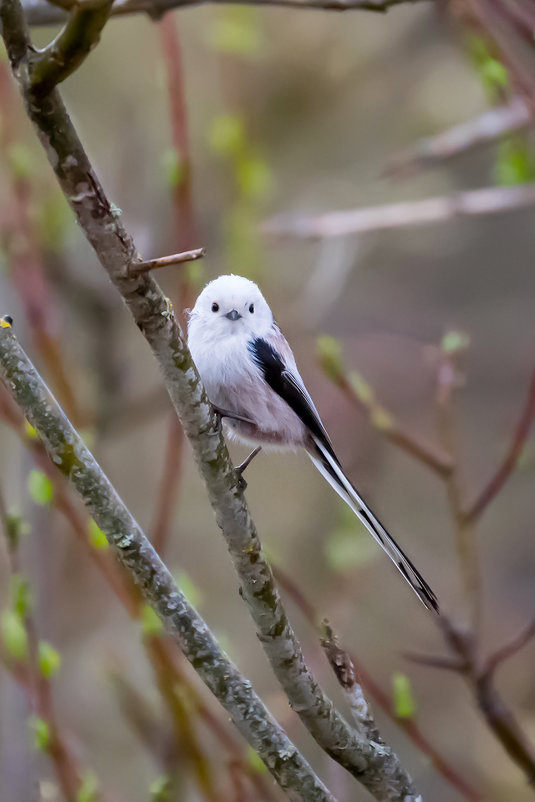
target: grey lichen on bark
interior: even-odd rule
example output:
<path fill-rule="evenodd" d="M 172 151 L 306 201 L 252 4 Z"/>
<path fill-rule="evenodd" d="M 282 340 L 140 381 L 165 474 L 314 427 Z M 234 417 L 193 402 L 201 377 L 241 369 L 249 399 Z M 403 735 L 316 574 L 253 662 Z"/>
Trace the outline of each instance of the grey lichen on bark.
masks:
<path fill-rule="evenodd" d="M 251 686 L 221 649 L 204 621 L 178 588 L 168 570 L 80 437 L 61 410 L 14 336 L 10 325 L 0 320 L 0 375 L 10 387 L 16 400 L 42 440 L 51 459 L 62 473 L 70 480 L 82 498 L 84 503 L 125 566 L 140 586 L 144 597 L 158 612 L 170 634 L 174 636 L 186 656 L 202 679 L 223 705 L 240 731 L 258 753 L 289 798 L 301 802 L 336 802 L 254 692 Z"/>
<path fill-rule="evenodd" d="M 413 785 L 391 748 L 363 740 L 347 722 L 319 686 L 305 662 L 301 647 L 286 616 L 271 570 L 266 561 L 215 414 L 208 400 L 169 302 L 150 275 L 131 276 L 130 266 L 139 258 L 133 240 L 123 227 L 117 207 L 110 203 L 92 167 L 56 89 L 46 94 L 34 92 L 31 75 L 32 50 L 21 48 L 20 40 L 29 42 L 19 0 L 3 0 L 0 11 L 8 53 L 25 102 L 28 115 L 33 122 L 63 191 L 102 265 L 119 291 L 157 359 L 170 397 L 192 447 L 200 471 L 204 479 L 217 522 L 224 535 L 241 583 L 241 591 L 256 624 L 259 636 L 273 668 L 293 707 L 320 746 L 365 785 L 377 799 L 401 802 L 416 799 Z"/>

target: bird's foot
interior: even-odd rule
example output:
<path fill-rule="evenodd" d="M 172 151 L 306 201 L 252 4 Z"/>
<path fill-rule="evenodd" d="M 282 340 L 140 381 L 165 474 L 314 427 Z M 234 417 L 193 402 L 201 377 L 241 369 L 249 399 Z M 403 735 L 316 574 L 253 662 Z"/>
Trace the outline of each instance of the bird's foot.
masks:
<path fill-rule="evenodd" d="M 224 417 L 249 424 L 254 425 L 254 421 L 251 419 L 233 412 L 217 406 L 215 405 L 211 405 L 216 415 L 218 422 L 218 427 L 221 428 L 221 422 Z"/>
<path fill-rule="evenodd" d="M 247 488 L 247 483 L 243 476 L 245 470 L 256 456 L 260 452 L 262 447 L 259 445 L 251 452 L 245 460 L 234 469 L 238 476 L 238 483 L 241 490 L 243 491 Z"/>

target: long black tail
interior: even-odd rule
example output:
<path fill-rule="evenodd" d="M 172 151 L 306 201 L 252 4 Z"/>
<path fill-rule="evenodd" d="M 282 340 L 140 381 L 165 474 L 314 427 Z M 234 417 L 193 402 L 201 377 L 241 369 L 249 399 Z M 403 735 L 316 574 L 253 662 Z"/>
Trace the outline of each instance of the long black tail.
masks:
<path fill-rule="evenodd" d="M 348 505 L 387 554 L 426 607 L 439 613 L 437 597 L 410 560 L 405 554 L 358 493 L 343 471 L 336 457 L 317 438 L 313 437 L 316 448 L 314 453 L 308 452 L 311 460 L 337 493 Z"/>

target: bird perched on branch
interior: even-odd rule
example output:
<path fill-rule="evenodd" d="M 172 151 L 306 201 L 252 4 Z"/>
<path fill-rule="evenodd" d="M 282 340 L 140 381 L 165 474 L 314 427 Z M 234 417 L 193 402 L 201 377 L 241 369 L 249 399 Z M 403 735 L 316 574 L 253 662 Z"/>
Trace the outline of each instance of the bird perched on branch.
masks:
<path fill-rule="evenodd" d="M 386 552 L 426 607 L 439 613 L 436 596 L 412 563 L 371 510 L 344 473 L 319 415 L 298 371 L 292 350 L 274 320 L 273 315 L 258 286 L 246 278 L 234 275 L 223 275 L 208 284 L 200 294 L 190 314 L 188 328 L 188 345 L 210 400 L 221 415 L 226 417 L 230 433 L 243 442 L 257 446 L 252 453 L 238 469 L 241 473 L 263 445 L 292 448 L 304 448 L 316 467 Z"/>

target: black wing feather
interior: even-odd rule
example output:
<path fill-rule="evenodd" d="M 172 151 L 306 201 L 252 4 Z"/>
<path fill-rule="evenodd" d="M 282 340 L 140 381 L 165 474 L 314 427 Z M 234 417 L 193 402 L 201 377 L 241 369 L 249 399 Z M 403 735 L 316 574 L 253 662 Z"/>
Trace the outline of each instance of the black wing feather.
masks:
<path fill-rule="evenodd" d="M 247 345 L 255 363 L 260 369 L 266 382 L 291 408 L 310 431 L 325 447 L 337 462 L 332 445 L 324 427 L 307 394 L 300 386 L 288 369 L 279 353 L 269 342 L 262 338 L 256 338 Z"/>

